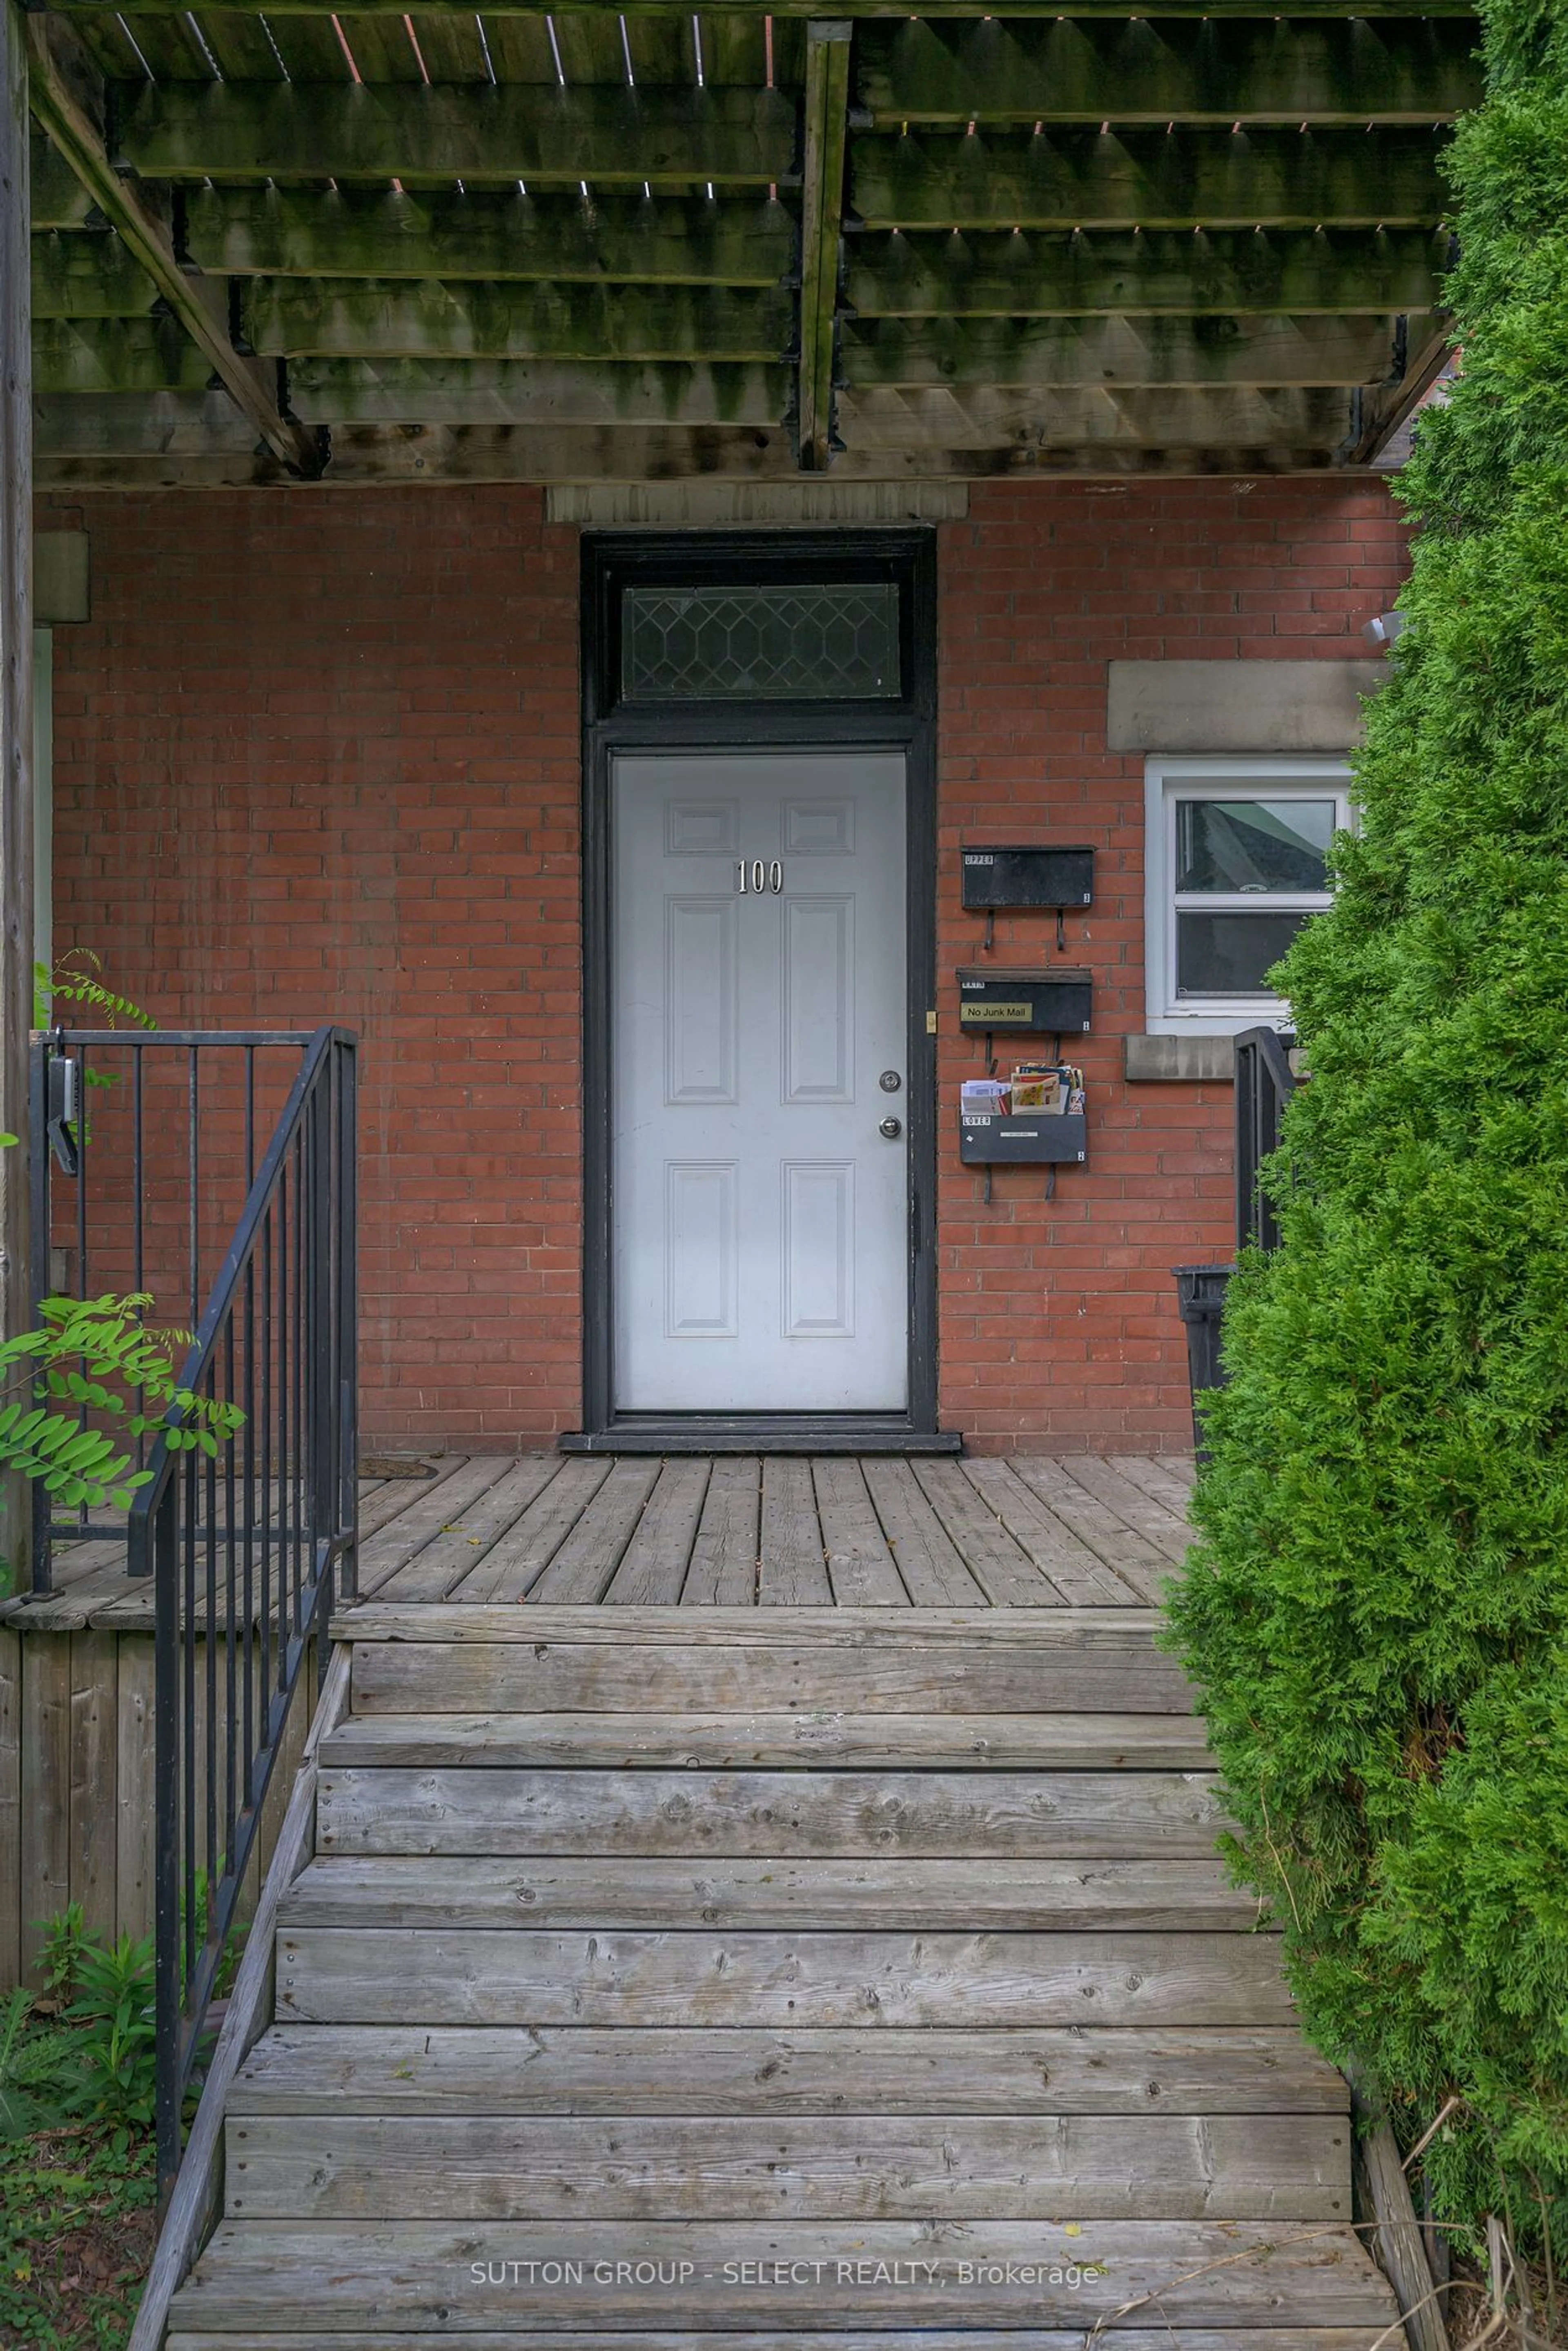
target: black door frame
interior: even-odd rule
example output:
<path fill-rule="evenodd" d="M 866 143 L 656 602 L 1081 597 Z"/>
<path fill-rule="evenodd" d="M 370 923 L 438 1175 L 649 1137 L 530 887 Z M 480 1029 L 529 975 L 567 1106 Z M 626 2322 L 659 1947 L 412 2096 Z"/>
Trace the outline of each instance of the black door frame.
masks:
<path fill-rule="evenodd" d="M 568 1450 L 909 1449 L 957 1449 L 937 1433 L 935 1037 L 931 1013 L 936 1002 L 936 534 L 906 529 L 773 533 L 584 535 L 582 551 L 583 802 L 582 818 L 584 1271 L 583 1432 L 559 1440 Z M 612 1329 L 611 767 L 617 753 L 752 748 L 897 750 L 906 768 L 907 1104 L 910 1255 L 908 1410 L 899 1414 L 652 1415 L 619 1413 L 613 1407 Z M 621 597 L 627 585 L 810 584 L 835 581 L 894 581 L 900 587 L 902 693 L 896 700 L 629 705 L 619 694 Z"/>

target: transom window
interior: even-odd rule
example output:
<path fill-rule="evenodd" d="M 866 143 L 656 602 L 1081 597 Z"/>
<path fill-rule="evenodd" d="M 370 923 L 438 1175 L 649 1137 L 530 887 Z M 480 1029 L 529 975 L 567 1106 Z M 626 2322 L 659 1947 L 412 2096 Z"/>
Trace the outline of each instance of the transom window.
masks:
<path fill-rule="evenodd" d="M 1351 822 L 1349 768 L 1341 761 L 1154 758 L 1147 767 L 1146 943 L 1150 1032 L 1224 1034 L 1268 1019 L 1288 1024 L 1290 1009 L 1266 982 L 1306 919 L 1331 904 L 1328 852 L 1333 833 Z"/>
<path fill-rule="evenodd" d="M 628 701 L 895 699 L 901 693 L 899 588 L 896 583 L 828 582 L 710 587 L 628 586 L 623 592 L 622 691 Z"/>

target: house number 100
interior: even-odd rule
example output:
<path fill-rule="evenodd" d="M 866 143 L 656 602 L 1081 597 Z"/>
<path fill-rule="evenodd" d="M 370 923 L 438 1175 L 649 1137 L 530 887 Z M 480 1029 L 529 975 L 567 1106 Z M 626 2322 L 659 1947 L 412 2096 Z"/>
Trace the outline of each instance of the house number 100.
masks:
<path fill-rule="evenodd" d="M 761 860 L 737 862 L 739 893 L 750 893 L 781 894 L 783 880 L 781 861 L 776 860 L 767 865 Z"/>

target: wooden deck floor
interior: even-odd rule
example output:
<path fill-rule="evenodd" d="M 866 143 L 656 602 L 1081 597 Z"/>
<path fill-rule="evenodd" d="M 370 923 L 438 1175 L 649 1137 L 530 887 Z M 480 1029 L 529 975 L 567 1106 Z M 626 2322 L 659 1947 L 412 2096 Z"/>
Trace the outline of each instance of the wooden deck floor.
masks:
<path fill-rule="evenodd" d="M 543 1455 L 443 1457 L 413 1474 L 367 1478 L 361 1485 L 360 1597 L 397 1604 L 549 1603 L 699 1606 L 1148 1607 L 1185 1553 L 1192 1465 L 1183 1457 L 1095 1456 L 907 1460 L 882 1457 L 608 1458 Z M 125 1575 L 123 1545 L 108 1540 L 58 1549 L 51 1597 L 11 1603 L 0 1614 L 37 1630 L 134 1629 L 152 1619 L 152 1591 Z"/>

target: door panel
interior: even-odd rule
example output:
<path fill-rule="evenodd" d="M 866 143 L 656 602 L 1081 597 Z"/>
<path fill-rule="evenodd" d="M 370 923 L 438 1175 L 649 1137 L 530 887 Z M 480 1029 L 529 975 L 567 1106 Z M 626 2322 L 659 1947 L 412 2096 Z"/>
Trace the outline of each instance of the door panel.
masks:
<path fill-rule="evenodd" d="M 633 756 L 616 759 L 612 776 L 613 1401 L 622 1411 L 901 1411 L 907 1402 L 908 1196 L 904 1093 L 880 1091 L 882 1071 L 905 1072 L 904 762 L 901 755 L 805 753 Z M 890 1141 L 878 1129 L 891 1114 L 902 1130 Z"/>

